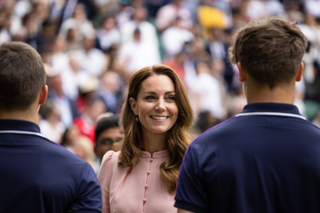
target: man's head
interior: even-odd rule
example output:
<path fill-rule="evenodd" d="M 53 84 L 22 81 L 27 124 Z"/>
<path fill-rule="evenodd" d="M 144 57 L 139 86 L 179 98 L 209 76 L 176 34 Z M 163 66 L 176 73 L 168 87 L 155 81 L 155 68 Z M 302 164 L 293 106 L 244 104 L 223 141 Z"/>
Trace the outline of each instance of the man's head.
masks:
<path fill-rule="evenodd" d="M 24 43 L 18 42 L 8 42 L 0 46 L 0 110 L 11 111 L 28 109 L 34 102 L 38 100 L 39 92 L 43 89 L 46 82 L 46 76 L 43 64 L 40 55 L 30 46 Z M 45 99 L 39 104 L 43 104 Z"/>
<path fill-rule="evenodd" d="M 300 67 L 300 63 L 307 47 L 307 41 L 304 35 L 296 25 L 283 18 L 277 17 L 272 17 L 268 19 L 250 22 L 246 27 L 241 29 L 236 33 L 234 46 L 230 50 L 232 63 L 240 64 L 246 72 L 246 74 L 253 78 L 258 84 L 266 84 L 272 89 L 283 83 L 290 83 L 295 79 Z"/>
<path fill-rule="evenodd" d="M 112 150 L 114 142 L 118 142 L 119 141 L 124 137 L 123 132 L 121 132 L 119 124 L 119 117 L 115 115 L 111 115 L 113 116 L 106 117 L 102 117 L 102 118 L 98 120 L 97 125 L 95 131 L 95 140 L 96 144 L 94 150 L 97 157 L 98 157 L 101 161 L 103 156 L 107 151 Z"/>

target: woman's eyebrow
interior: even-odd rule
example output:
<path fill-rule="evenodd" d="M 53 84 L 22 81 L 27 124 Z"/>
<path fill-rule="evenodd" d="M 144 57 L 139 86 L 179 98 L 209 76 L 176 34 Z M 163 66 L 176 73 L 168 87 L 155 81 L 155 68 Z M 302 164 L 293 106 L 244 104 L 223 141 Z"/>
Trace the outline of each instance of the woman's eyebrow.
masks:
<path fill-rule="evenodd" d="M 143 93 L 145 94 L 158 94 L 156 92 L 150 91 L 148 92 Z M 167 91 L 169 92 L 165 92 L 165 94 L 175 93 L 175 91 Z"/>

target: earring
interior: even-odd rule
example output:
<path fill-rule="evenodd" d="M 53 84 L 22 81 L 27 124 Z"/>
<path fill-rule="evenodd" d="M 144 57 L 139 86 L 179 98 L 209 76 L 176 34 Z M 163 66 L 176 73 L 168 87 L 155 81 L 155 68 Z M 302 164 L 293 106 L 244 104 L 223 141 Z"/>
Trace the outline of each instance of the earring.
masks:
<path fill-rule="evenodd" d="M 139 120 L 138 115 L 136 115 L 136 121 L 138 124 Z"/>

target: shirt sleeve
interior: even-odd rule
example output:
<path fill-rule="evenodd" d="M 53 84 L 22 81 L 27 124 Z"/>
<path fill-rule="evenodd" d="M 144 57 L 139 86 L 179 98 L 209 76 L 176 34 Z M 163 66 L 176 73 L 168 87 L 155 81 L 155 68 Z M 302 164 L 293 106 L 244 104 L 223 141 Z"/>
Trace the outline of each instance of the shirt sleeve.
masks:
<path fill-rule="evenodd" d="M 196 151 L 193 143 L 191 143 L 185 155 L 185 157 L 182 163 L 180 170 L 177 189 L 175 197 L 175 207 L 198 213 L 208 212 L 208 208 L 207 195 L 205 188 L 203 184 L 203 176 L 201 171 L 201 167 L 199 165 L 199 156 Z"/>
<path fill-rule="evenodd" d="M 104 156 L 102 162 L 101 167 L 98 174 L 98 179 L 100 183 L 102 191 L 102 199 L 103 203 L 102 212 L 105 213 L 110 213 L 109 193 L 111 179 L 112 177 L 112 170 L 113 172 L 112 163 L 112 157 L 115 152 L 113 151 L 108 151 Z"/>
<path fill-rule="evenodd" d="M 92 168 L 88 163 L 85 163 L 82 170 L 81 175 L 79 178 L 81 178 L 79 185 L 80 188 L 78 192 L 78 197 L 75 201 L 75 203 L 73 207 L 74 212 L 79 213 L 83 212 L 90 213 L 94 213 L 101 212 L 102 207 L 101 194 L 101 188 L 95 173 Z"/>

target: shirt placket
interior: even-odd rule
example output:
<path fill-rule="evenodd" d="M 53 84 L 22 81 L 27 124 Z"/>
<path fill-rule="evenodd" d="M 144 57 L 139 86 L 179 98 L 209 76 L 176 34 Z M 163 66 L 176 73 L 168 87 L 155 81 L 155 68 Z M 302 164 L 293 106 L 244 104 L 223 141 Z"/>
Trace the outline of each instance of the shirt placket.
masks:
<path fill-rule="evenodd" d="M 148 167 L 146 175 L 146 180 L 144 188 L 144 193 L 143 204 L 142 213 L 145 213 L 145 205 L 147 201 L 147 192 L 148 186 L 149 176 L 151 172 L 151 169 L 153 161 L 154 160 L 152 156 L 151 157 L 149 160 Z"/>

